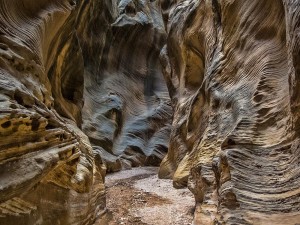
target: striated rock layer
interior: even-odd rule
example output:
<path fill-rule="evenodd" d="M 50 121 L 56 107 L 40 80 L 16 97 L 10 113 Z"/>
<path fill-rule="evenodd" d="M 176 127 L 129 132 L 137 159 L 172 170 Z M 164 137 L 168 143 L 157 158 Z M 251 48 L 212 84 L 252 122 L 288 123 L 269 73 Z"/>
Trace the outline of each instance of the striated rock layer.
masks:
<path fill-rule="evenodd" d="M 60 1 L 0 0 L 0 224 L 91 224 L 105 213 L 105 199 L 104 180 L 105 172 L 115 171 L 132 166 L 149 165 L 159 165 L 167 150 L 169 137 L 172 110 L 167 88 L 162 73 L 159 57 L 160 51 L 166 40 L 166 35 L 159 2 L 147 1 L 113 1 L 109 0 L 89 1 Z"/>
<path fill-rule="evenodd" d="M 197 205 L 194 220 L 196 224 L 296 224 L 300 222 L 299 147 L 299 59 L 299 22 L 300 2 L 291 0 L 244 1 L 238 0 L 187 0 L 178 2 L 164 11 L 169 11 L 167 27 L 168 34 L 167 43 L 161 54 L 161 60 L 164 67 L 164 75 L 168 85 L 174 112 L 169 151 L 161 165 L 159 176 L 165 178 L 173 178 L 175 187 L 188 186 L 195 196 Z"/>
<path fill-rule="evenodd" d="M 0 0 L 0 132 L 0 224 L 91 224 L 105 209 L 104 170 L 100 162 L 96 166 L 92 148 L 88 138 L 80 129 L 82 121 L 84 66 L 83 56 L 76 32 L 77 15 L 89 6 L 71 1 L 43 1 L 15 0 L 10 1 Z"/>
<path fill-rule="evenodd" d="M 92 18 L 83 19 L 90 25 L 86 26 L 84 21 L 80 26 L 84 30 L 78 34 L 82 36 L 82 43 L 84 56 L 86 65 L 85 78 L 85 88 L 84 92 L 85 102 L 83 110 L 83 130 L 89 137 L 96 155 L 102 156 L 107 166 L 108 171 L 114 171 L 134 166 L 147 165 L 159 165 L 166 152 L 168 147 L 172 110 L 167 88 L 163 77 L 159 58 L 160 50 L 165 43 L 166 35 L 163 20 L 158 1 L 126 1 L 107 1 L 102 4 L 104 16 L 100 14 L 95 10 L 90 14 Z M 96 27 L 95 23 L 102 26 Z"/>
<path fill-rule="evenodd" d="M 187 186 L 195 196 L 196 204 L 194 224 L 296 224 L 300 222 L 299 149 L 299 98 L 300 54 L 299 29 L 300 3 L 295 0 L 153 0 L 99 0 L 95 1 L 49 0 L 32 1 L 28 0 L 0 0 L 0 224 L 92 224 L 98 218 L 104 218 L 105 204 L 104 175 L 109 172 L 140 165 L 158 165 L 164 156 L 159 173 L 160 178 L 171 178 L 176 188 Z"/>

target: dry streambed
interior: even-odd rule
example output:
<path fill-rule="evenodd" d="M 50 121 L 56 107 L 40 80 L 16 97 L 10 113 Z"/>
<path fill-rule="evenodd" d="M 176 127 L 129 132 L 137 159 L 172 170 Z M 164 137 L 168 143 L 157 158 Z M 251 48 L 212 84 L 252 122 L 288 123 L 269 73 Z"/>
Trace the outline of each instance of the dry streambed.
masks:
<path fill-rule="evenodd" d="M 108 175 L 106 178 L 107 198 L 107 204 L 109 221 L 108 225 L 181 225 L 187 225 L 192 224 L 194 205 L 194 199 L 191 193 L 186 189 L 174 189 L 171 180 L 162 180 L 157 177 L 158 168 L 152 167 L 140 167 Z"/>

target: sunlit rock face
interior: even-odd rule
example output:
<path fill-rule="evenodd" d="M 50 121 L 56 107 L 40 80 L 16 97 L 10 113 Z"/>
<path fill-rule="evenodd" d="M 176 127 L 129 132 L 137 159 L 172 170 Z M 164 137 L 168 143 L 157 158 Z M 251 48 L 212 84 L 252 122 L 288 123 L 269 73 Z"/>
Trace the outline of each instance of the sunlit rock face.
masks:
<path fill-rule="evenodd" d="M 168 34 L 167 43 L 161 54 L 161 60 L 164 67 L 164 74 L 170 94 L 174 111 L 169 150 L 161 165 L 159 176 L 165 178 L 173 178 L 175 187 L 188 186 L 195 195 L 197 205 L 195 215 L 195 224 L 296 224 L 300 222 L 299 141 L 299 17 L 300 6 L 298 1 L 269 0 L 265 1 L 217 0 L 199 1 L 178 1 L 164 11 L 169 11 L 167 27 Z"/>
<path fill-rule="evenodd" d="M 85 78 L 83 121 L 83 130 L 89 137 L 94 149 L 94 155 L 102 157 L 107 166 L 108 172 L 141 165 L 159 165 L 166 152 L 168 147 L 172 110 L 167 88 L 162 73 L 159 57 L 160 51 L 165 42 L 166 34 L 159 1 L 104 1 L 101 9 L 104 16 L 98 11 L 89 14 L 92 18 L 85 19 L 90 25 L 81 24 L 82 30 L 79 34 L 82 38 L 83 51 L 86 65 Z M 91 19 L 95 23 L 89 23 Z"/>
<path fill-rule="evenodd" d="M 60 1 L 0 0 L 0 7 L 0 224 L 10 225 L 27 224 L 89 224 L 104 211 L 105 205 L 103 178 L 103 171 L 101 163 L 95 164 L 92 148 L 87 136 L 79 129 L 82 121 L 84 66 L 83 56 L 76 32 L 77 15 L 85 13 L 86 5 L 69 1 Z"/>

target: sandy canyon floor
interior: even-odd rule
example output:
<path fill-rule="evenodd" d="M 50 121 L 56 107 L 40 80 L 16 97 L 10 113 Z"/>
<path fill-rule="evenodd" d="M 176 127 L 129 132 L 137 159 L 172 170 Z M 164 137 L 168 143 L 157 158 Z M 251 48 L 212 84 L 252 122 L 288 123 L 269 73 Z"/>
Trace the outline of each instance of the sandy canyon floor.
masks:
<path fill-rule="evenodd" d="M 171 180 L 166 180 L 158 179 L 157 173 L 159 168 L 151 167 L 140 167 L 111 174 L 106 177 L 107 201 L 108 215 L 108 224 L 112 225 L 187 225 L 192 224 L 194 207 L 194 199 L 191 193 L 188 189 L 174 189 Z"/>

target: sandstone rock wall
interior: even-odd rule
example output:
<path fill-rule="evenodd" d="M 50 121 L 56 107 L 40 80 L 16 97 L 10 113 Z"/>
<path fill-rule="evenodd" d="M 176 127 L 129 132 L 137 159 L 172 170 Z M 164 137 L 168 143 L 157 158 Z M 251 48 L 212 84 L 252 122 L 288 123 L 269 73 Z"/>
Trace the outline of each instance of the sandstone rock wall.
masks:
<path fill-rule="evenodd" d="M 159 176 L 165 178 L 173 178 L 175 188 L 187 185 L 194 194 L 197 204 L 195 215 L 195 224 L 295 224 L 300 221 L 299 180 L 298 90 L 298 65 L 299 45 L 298 41 L 299 11 L 299 1 L 283 1 L 279 0 L 261 1 L 219 0 L 192 1 L 180 1 L 169 10 L 168 33 L 167 44 L 162 51 L 161 57 L 174 111 L 169 151 L 161 166 Z"/>
<path fill-rule="evenodd" d="M 0 224 L 92 224 L 96 218 L 103 218 L 105 211 L 104 177 L 106 172 L 139 165 L 158 165 L 163 157 L 159 174 L 161 178 L 173 179 L 175 188 L 187 186 L 194 193 L 196 202 L 194 224 L 296 224 L 300 222 L 299 209 L 299 100 L 299 21 L 300 3 L 296 0 L 155 0 L 98 0 L 92 1 L 40 0 L 0 0 Z"/>
<path fill-rule="evenodd" d="M 104 172 L 115 171 L 125 167 L 144 165 L 159 165 L 167 150 L 169 137 L 172 110 L 166 85 L 162 75 L 159 57 L 160 50 L 165 42 L 166 34 L 159 2 L 147 1 L 59 1 L 55 0 L 34 2 L 29 0 L 3 1 L 0 4 L 0 134 L 0 224 L 90 224 L 105 213 Z"/>
<path fill-rule="evenodd" d="M 83 130 L 89 137 L 94 147 L 95 154 L 103 157 L 110 172 L 133 166 L 145 165 L 159 165 L 167 150 L 168 146 L 172 110 L 166 85 L 162 75 L 159 57 L 160 51 L 165 42 L 166 36 L 159 1 L 103 1 L 103 15 L 98 13 L 100 9 L 91 11 L 90 17 L 82 20 L 86 22 L 81 23 L 79 35 L 82 42 L 86 68 L 85 73 L 85 102 L 83 112 Z"/>
<path fill-rule="evenodd" d="M 87 137 L 79 128 L 82 122 L 84 66 L 83 56 L 76 32 L 77 15 L 84 6 L 83 2 L 67 1 L 44 1 L 16 0 L 8 1 L 2 0 L 0 6 L 0 123 L 0 224 L 90 224 L 105 209 L 104 180 L 104 171 L 100 164 L 96 167 L 91 145 Z"/>

